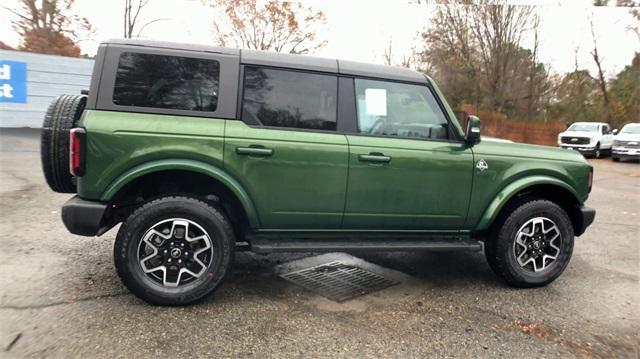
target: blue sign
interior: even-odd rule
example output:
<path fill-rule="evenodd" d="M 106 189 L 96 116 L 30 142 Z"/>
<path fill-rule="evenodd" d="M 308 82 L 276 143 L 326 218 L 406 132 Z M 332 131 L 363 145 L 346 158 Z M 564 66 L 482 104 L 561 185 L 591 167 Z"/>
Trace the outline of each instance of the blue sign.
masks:
<path fill-rule="evenodd" d="M 0 102 L 26 103 L 27 99 L 27 86 L 26 82 L 27 78 L 27 66 L 25 62 L 10 61 L 0 60 Z"/>

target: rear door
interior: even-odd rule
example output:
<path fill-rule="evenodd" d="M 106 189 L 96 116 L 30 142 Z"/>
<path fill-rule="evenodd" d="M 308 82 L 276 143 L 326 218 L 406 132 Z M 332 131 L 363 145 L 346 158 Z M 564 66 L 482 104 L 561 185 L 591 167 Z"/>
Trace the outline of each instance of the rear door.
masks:
<path fill-rule="evenodd" d="M 226 122 L 224 161 L 225 168 L 234 175 L 248 191 L 257 208 L 261 229 L 307 229 L 340 228 L 344 207 L 348 163 L 348 147 L 345 136 L 336 132 L 337 92 L 337 76 L 327 74 L 247 65 L 243 71 L 243 91 L 241 109 L 241 121 L 230 120 Z"/>
<path fill-rule="evenodd" d="M 343 227 L 351 229 L 458 229 L 464 224 L 468 209 L 473 171 L 473 154 L 465 143 L 451 138 L 450 124 L 430 88 L 422 85 L 355 78 L 355 86 L 357 113 L 357 133 L 347 136 L 350 147 L 350 164 L 347 196 Z"/>

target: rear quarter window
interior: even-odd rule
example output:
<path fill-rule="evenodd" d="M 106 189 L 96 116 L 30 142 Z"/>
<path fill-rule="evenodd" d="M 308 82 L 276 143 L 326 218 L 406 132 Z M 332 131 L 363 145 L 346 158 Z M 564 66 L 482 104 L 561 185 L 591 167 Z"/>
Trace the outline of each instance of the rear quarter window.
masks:
<path fill-rule="evenodd" d="M 140 107 L 210 112 L 215 111 L 218 105 L 218 98 L 220 75 L 220 64 L 217 60 L 185 57 L 125 52 L 120 55 L 117 68 L 112 101 L 115 105 Z"/>

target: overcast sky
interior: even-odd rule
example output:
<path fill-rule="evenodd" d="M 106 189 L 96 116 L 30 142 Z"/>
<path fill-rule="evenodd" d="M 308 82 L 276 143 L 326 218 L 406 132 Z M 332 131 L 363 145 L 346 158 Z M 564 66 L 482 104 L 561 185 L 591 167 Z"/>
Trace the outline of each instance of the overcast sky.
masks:
<path fill-rule="evenodd" d="M 591 0 L 549 0 L 531 1 L 510 1 L 519 4 L 536 4 L 542 19 L 541 30 L 541 60 L 558 74 L 574 70 L 574 49 L 579 46 L 578 65 L 595 71 L 589 52 L 593 46 L 588 19 L 593 18 L 604 65 L 609 77 L 631 62 L 634 52 L 640 51 L 640 40 L 626 28 L 633 22 L 627 8 L 605 7 L 591 7 Z M 319 33 L 328 40 L 328 45 L 315 54 L 319 56 L 340 58 L 358 61 L 382 63 L 384 50 L 392 40 L 393 46 L 393 55 L 398 59 L 409 52 L 416 43 L 416 35 L 427 23 L 433 7 L 421 5 L 410 5 L 398 0 L 381 1 L 367 0 L 305 0 L 301 2 L 325 12 L 328 24 Z M 203 4 L 201 0 L 153 0 L 145 10 L 141 23 L 158 18 L 168 19 L 146 27 L 143 37 L 148 39 L 208 44 L 212 43 L 211 21 L 214 11 Z M 96 30 L 92 39 L 81 42 L 82 52 L 93 55 L 101 39 L 122 37 L 122 22 L 123 0 L 76 0 L 76 11 L 79 15 L 87 17 Z M 0 40 L 14 46 L 18 44 L 19 38 L 7 20 L 15 18 L 7 11 L 0 7 Z M 2 0 L 4 6 L 18 8 L 18 0 Z"/>

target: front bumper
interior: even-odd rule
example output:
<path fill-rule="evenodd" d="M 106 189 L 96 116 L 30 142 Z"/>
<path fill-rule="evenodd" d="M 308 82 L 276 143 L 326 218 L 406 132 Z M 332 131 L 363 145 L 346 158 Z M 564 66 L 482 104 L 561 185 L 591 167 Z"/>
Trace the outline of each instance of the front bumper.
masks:
<path fill-rule="evenodd" d="M 640 157 L 640 150 L 639 148 L 617 147 L 613 147 L 612 150 L 612 155 L 618 157 Z"/>
<path fill-rule="evenodd" d="M 558 146 L 564 149 L 569 149 L 578 151 L 582 153 L 592 155 L 594 154 L 596 149 L 595 146 L 587 145 L 574 145 L 566 144 L 563 143 Z"/>
<path fill-rule="evenodd" d="M 575 233 L 576 237 L 582 235 L 586 230 L 593 222 L 595 218 L 596 211 L 592 208 L 584 206 L 581 206 L 577 212 L 578 215 L 576 219 Z"/>
<path fill-rule="evenodd" d="M 62 220 L 67 229 L 73 234 L 84 236 L 94 236 L 102 234 L 108 230 L 104 224 L 105 215 L 107 211 L 108 205 L 100 202 L 84 200 L 77 196 L 74 196 L 65 203 L 62 208 Z"/>

